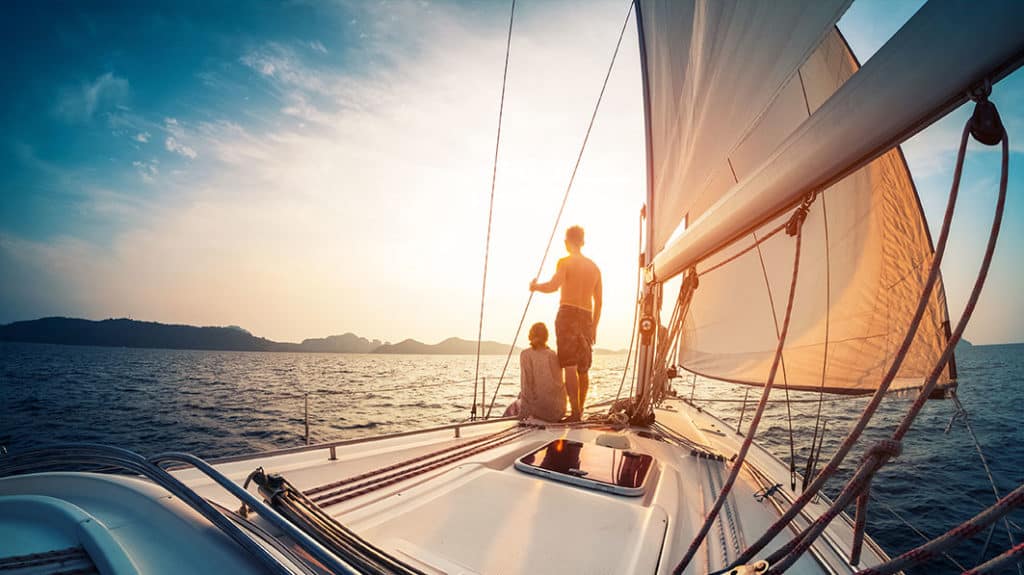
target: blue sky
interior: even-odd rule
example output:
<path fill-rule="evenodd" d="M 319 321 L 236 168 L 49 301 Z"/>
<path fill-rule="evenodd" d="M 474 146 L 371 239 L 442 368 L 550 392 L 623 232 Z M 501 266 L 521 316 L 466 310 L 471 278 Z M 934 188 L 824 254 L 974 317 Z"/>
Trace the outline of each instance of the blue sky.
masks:
<path fill-rule="evenodd" d="M 14 3 L 0 25 L 5 52 L 14 55 L 1 79 L 0 202 L 0 323 L 49 315 L 120 317 L 209 325 L 239 324 L 269 338 L 293 340 L 348 331 L 383 339 L 475 337 L 481 252 L 507 12 L 507 3 L 343 2 Z M 616 2 L 521 4 L 513 40 L 506 118 L 485 338 L 509 340 L 547 237 L 547 232 L 628 3 Z M 628 343 L 636 229 L 604 219 L 606 212 L 634 221 L 642 192 L 643 165 L 638 62 L 631 25 L 577 184 L 583 200 L 571 203 L 565 218 L 596 222 L 593 249 L 623 271 L 607 281 L 608 347 Z M 1017 295 L 1024 276 L 1015 253 L 1024 242 L 1021 143 L 1015 143 L 1007 222 L 989 285 L 967 337 L 980 342 L 1024 341 L 1024 307 Z M 967 165 L 966 189 L 945 271 L 952 313 L 956 317 L 973 276 L 994 197 L 996 153 L 975 150 Z M 905 150 L 933 227 L 944 206 L 963 110 L 909 141 Z M 918 2 L 856 2 L 839 26 L 863 62 L 916 10 Z M 1014 138 L 1024 138 L 1024 79 L 1019 72 L 995 88 L 994 97 Z M 551 301 L 536 306 L 538 319 L 554 314 Z"/>

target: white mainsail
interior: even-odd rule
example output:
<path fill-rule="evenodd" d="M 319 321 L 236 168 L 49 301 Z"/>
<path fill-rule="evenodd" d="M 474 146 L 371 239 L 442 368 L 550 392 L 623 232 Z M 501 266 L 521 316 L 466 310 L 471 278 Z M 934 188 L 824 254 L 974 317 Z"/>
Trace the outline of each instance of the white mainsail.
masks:
<path fill-rule="evenodd" d="M 756 185 L 765 172 L 786 172 L 798 183 L 827 182 L 811 206 L 803 230 L 803 251 L 791 325 L 783 356 L 783 373 L 775 385 L 840 393 L 867 393 L 876 389 L 904 335 L 924 285 L 933 251 L 917 195 L 898 148 L 876 153 L 871 149 L 914 131 L 948 98 L 946 85 L 924 96 L 918 109 L 900 109 L 889 126 L 868 115 L 863 133 L 883 133 L 890 140 L 871 141 L 851 135 L 851 120 L 869 79 L 880 83 L 888 51 L 865 78 L 857 75 L 859 66 L 833 24 L 847 7 L 845 2 L 791 2 L 768 7 L 739 2 L 640 2 L 647 83 L 654 275 L 659 282 L 694 266 L 701 279 L 685 317 L 678 362 L 689 370 L 718 379 L 756 385 L 764 384 L 776 347 L 793 268 L 794 240 L 778 229 L 811 186 L 778 185 L 774 195 L 747 193 L 767 189 Z M 941 280 L 932 295 L 914 342 L 891 389 L 919 386 L 948 340 L 948 314 Z M 1021 5 L 972 8 L 941 2 L 926 7 L 895 38 L 903 55 L 910 45 L 928 46 L 919 30 L 959 41 L 953 52 L 978 41 L 984 27 L 951 19 L 950 14 L 992 8 L 1006 10 L 1009 27 Z M 959 54 L 956 60 L 977 59 L 952 82 L 965 82 L 1020 49 L 1020 35 L 999 34 L 992 54 Z M 830 99 L 850 78 L 858 78 L 861 97 Z M 891 78 L 890 90 L 907 92 L 907 78 Z M 803 143 L 798 137 L 812 128 L 818 131 Z M 839 165 L 824 178 L 820 166 Z M 953 367 L 948 368 L 939 384 L 949 383 Z M 670 238 L 679 224 L 690 228 Z"/>

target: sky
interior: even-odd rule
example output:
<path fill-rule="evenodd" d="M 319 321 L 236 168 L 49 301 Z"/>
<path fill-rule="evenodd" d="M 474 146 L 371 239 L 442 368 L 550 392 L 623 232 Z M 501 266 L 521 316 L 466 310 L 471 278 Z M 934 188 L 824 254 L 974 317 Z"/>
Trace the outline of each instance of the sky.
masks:
<path fill-rule="evenodd" d="M 101 319 L 115 317 L 201 325 L 240 325 L 260 336 L 286 342 L 347 332 L 389 341 L 476 337 L 498 105 L 509 3 L 458 3 L 414 1 L 249 2 L 15 3 L 5 9 L 0 42 L 11 58 L 0 82 L 0 323 L 56 315 Z M 491 237 L 483 338 L 510 342 L 537 270 L 627 9 L 627 1 L 533 2 L 518 2 L 511 49 Z M 586 252 L 603 268 L 606 304 L 597 345 L 624 348 L 629 341 L 638 248 L 639 213 L 645 189 L 641 87 L 635 27 L 631 21 L 541 279 L 552 274 L 565 226 L 578 223 L 587 228 Z M 1024 277 L 1016 251 L 1024 244 L 1024 146 L 1014 142 L 1006 223 L 985 293 L 965 337 L 976 343 L 1024 342 L 1024 304 L 1018 296 Z M 968 159 L 961 204 L 944 270 L 952 317 L 958 317 L 976 270 L 994 201 L 998 155 L 975 147 Z M 945 204 L 960 130 L 969 112 L 963 108 L 905 143 L 905 151 L 933 231 Z M 839 25 L 863 63 L 914 13 L 920 2 L 857 1 Z M 1018 70 L 993 92 L 1012 138 L 1024 138 L 1024 77 Z M 536 296 L 526 321 L 551 321 L 557 308 L 556 296 Z"/>

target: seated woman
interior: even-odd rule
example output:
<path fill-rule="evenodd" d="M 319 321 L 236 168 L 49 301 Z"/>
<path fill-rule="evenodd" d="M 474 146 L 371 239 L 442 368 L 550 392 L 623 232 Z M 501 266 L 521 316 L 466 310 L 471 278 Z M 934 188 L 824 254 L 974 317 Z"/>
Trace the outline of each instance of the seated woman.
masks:
<path fill-rule="evenodd" d="M 520 355 L 520 368 L 521 390 L 519 397 L 505 412 L 505 416 L 517 416 L 524 419 L 531 417 L 551 422 L 559 422 L 565 414 L 567 395 L 557 354 L 547 346 L 548 331 L 544 323 L 535 323 L 529 331 L 530 348 L 523 350 Z"/>

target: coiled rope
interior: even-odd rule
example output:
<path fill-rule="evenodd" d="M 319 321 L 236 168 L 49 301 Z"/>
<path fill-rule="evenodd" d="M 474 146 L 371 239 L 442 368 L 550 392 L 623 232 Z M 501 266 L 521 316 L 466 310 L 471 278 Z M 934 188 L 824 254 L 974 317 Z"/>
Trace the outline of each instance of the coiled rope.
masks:
<path fill-rule="evenodd" d="M 631 0 L 624 20 L 607 70 L 589 122 L 567 186 L 564 193 L 546 246 L 535 277 L 539 277 L 542 272 L 571 191 L 583 156 L 586 148 L 618 54 L 626 28 L 632 13 L 633 3 Z M 505 375 L 528 312 L 534 294 L 531 290 L 529 295 L 504 364 L 499 380 L 496 386 L 484 418 L 489 418 Z"/>

